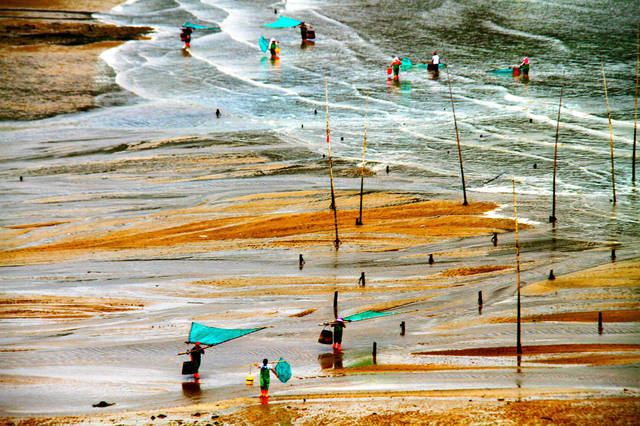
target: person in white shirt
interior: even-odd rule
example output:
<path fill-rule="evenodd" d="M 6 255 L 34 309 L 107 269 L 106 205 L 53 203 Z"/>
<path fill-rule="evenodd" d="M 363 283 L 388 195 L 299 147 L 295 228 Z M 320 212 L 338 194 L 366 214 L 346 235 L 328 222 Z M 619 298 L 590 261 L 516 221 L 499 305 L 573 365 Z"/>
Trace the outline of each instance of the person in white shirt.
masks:
<path fill-rule="evenodd" d="M 439 65 L 440 63 L 440 58 L 436 51 L 433 52 L 432 60 L 432 64 L 435 65 Z"/>

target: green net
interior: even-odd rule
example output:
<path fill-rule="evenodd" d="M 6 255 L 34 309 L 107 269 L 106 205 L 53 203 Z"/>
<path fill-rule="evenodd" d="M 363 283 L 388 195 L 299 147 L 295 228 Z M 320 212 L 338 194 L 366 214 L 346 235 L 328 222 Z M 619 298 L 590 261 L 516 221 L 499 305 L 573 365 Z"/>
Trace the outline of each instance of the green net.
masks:
<path fill-rule="evenodd" d="M 362 320 L 383 316 L 395 314 L 394 312 L 379 312 L 368 310 L 363 312 L 345 317 L 343 317 L 343 320 L 352 322 Z"/>
<path fill-rule="evenodd" d="M 290 379 L 292 374 L 290 364 L 281 357 L 274 369 L 279 379 L 282 383 L 286 383 Z"/>
<path fill-rule="evenodd" d="M 273 28 L 286 28 L 295 27 L 301 24 L 303 22 L 297 20 L 281 16 L 278 20 L 272 23 L 264 25 L 264 27 Z"/>
<path fill-rule="evenodd" d="M 265 53 L 266 53 L 269 47 L 269 41 L 262 36 L 261 36 L 259 40 L 259 46 L 262 52 Z"/>
<path fill-rule="evenodd" d="M 203 26 L 201 25 L 193 24 L 189 22 L 187 22 L 182 26 L 185 27 L 189 27 L 195 29 L 214 30 L 218 31 L 221 29 L 220 28 L 216 26 L 210 27 Z"/>
<path fill-rule="evenodd" d="M 194 322 L 192 323 L 189 335 L 189 343 L 194 343 L 198 341 L 202 344 L 207 345 L 215 345 L 261 330 L 266 327 L 246 329 L 228 329 L 205 326 Z"/>

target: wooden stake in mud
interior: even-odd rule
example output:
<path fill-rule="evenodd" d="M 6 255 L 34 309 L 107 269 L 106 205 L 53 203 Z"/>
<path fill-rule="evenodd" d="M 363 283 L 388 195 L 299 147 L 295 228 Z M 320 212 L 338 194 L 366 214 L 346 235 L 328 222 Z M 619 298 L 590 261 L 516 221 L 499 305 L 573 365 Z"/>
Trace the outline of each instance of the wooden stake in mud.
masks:
<path fill-rule="evenodd" d="M 464 174 L 463 163 L 461 149 L 458 127 L 457 126 L 457 122 L 453 100 L 452 93 L 450 78 L 448 68 L 447 68 L 447 74 L 450 96 L 451 103 L 454 121 L 454 125 L 456 134 L 457 144 L 459 156 L 460 168 L 462 185 L 463 193 L 463 199 L 464 197 L 463 205 L 466 206 L 468 205 L 466 193 L 466 188 Z"/>
<path fill-rule="evenodd" d="M 634 119 L 634 139 L 633 143 L 632 164 L 632 182 L 635 183 L 636 175 L 635 168 L 636 170 L 636 150 L 637 128 L 637 121 L 638 99 L 638 85 L 640 70 L 640 22 L 637 26 L 637 50 L 636 73 L 636 85 L 635 96 Z"/>
<path fill-rule="evenodd" d="M 604 64 L 605 63 L 601 62 L 602 70 L 604 91 L 607 109 L 608 118 L 610 134 L 610 144 L 611 162 L 612 178 L 612 182 L 613 196 L 612 201 L 615 205 L 616 201 L 615 178 L 614 159 L 614 154 L 613 139 L 611 118 L 607 90 L 606 81 L 604 68 Z"/>
<path fill-rule="evenodd" d="M 598 332 L 600 335 L 603 334 L 602 314 L 602 313 L 603 312 L 599 312 L 598 315 Z"/>
<path fill-rule="evenodd" d="M 373 364 L 376 365 L 377 363 L 377 344 L 374 340 L 373 345 L 372 356 L 373 360 Z"/>
<path fill-rule="evenodd" d="M 555 215 L 556 209 L 556 181 L 557 159 L 557 153 L 559 134 L 559 127 L 560 119 L 562 104 L 562 100 L 564 88 L 564 72 L 563 75 L 563 84 L 561 90 L 558 113 L 555 138 L 554 156 L 553 179 L 553 188 L 552 209 L 552 213 L 549 218 L 549 222 L 555 225 L 557 219 Z"/>
<path fill-rule="evenodd" d="M 333 309 L 334 315 L 334 319 L 337 319 L 338 317 L 338 291 L 335 291 L 334 294 Z"/>
<path fill-rule="evenodd" d="M 326 139 L 328 146 L 328 157 L 330 174 L 331 186 L 331 204 L 330 208 L 333 210 L 334 214 L 335 236 L 334 244 L 337 250 L 339 248 L 340 242 L 338 234 L 338 230 L 337 211 L 335 200 L 335 195 L 333 179 L 332 166 L 332 162 L 330 142 L 329 114 L 328 105 L 328 97 L 327 80 L 325 77 L 325 88 L 326 110 Z"/>
<path fill-rule="evenodd" d="M 515 182 L 516 181 L 512 180 L 513 191 L 515 224 L 516 250 L 517 272 L 517 349 L 517 354 L 522 355 L 521 338 L 521 314 L 520 291 L 520 269 L 519 252 L 518 229 L 517 211 L 516 202 L 515 186 Z"/>
<path fill-rule="evenodd" d="M 363 198 L 363 186 L 365 167 L 365 158 L 366 146 L 367 138 L 366 138 L 368 111 L 368 95 L 366 101 L 366 107 L 365 120 L 364 133 L 363 154 L 362 158 L 361 179 L 360 198 L 359 217 L 356 221 L 356 225 L 360 227 L 363 223 L 362 220 Z"/>

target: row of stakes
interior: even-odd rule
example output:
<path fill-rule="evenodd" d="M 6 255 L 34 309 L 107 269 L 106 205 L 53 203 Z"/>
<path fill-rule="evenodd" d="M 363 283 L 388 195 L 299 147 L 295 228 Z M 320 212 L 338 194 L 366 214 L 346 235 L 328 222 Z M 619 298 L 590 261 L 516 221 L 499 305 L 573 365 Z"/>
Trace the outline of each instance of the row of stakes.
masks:
<path fill-rule="evenodd" d="M 603 333 L 603 327 L 602 312 L 598 312 L 598 332 L 601 336 Z M 478 310 L 480 315 L 482 313 L 483 299 L 482 291 L 478 291 Z M 374 341 L 372 352 L 373 364 L 377 364 L 377 342 Z M 359 286 L 364 287 L 366 284 L 365 272 L 362 272 L 358 282 Z M 405 337 L 406 331 L 406 324 L 404 320 L 400 324 L 400 335 Z M 305 263 L 302 253 L 299 256 L 299 268 L 302 269 Z M 556 278 L 553 271 L 551 269 L 547 280 L 555 280 Z M 611 260 L 614 261 L 616 260 L 615 248 L 611 248 Z M 496 247 L 497 245 L 497 233 L 494 234 L 491 240 Z M 428 263 L 433 265 L 434 261 L 433 254 L 430 253 Z"/>

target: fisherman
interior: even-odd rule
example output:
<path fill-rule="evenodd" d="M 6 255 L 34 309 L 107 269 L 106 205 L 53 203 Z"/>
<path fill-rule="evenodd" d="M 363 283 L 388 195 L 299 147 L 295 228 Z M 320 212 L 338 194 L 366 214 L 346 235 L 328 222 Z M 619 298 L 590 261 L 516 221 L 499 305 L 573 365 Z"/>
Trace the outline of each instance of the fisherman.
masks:
<path fill-rule="evenodd" d="M 191 35 L 193 31 L 190 27 L 183 27 L 180 35 L 181 41 L 183 41 L 185 44 L 184 48 L 186 49 L 190 47 Z"/>
<path fill-rule="evenodd" d="M 200 346 L 200 342 L 196 340 L 194 347 L 190 351 L 190 355 L 193 366 L 194 373 L 194 377 L 197 382 L 200 378 L 199 373 L 199 367 L 201 363 L 201 356 L 205 353 L 203 348 Z"/>
<path fill-rule="evenodd" d="M 269 44 L 269 50 L 271 54 L 271 58 L 276 58 L 276 57 L 279 52 L 278 43 L 280 42 L 273 38 L 271 38 Z"/>
<path fill-rule="evenodd" d="M 522 62 L 519 67 L 522 74 L 524 78 L 528 78 L 529 76 L 529 61 L 528 57 L 524 57 Z"/>
<path fill-rule="evenodd" d="M 304 21 L 299 25 L 302 42 L 307 40 L 307 32 L 308 28 L 305 23 Z"/>
<path fill-rule="evenodd" d="M 400 67 L 402 62 L 401 63 L 400 59 L 396 56 L 391 64 L 391 69 L 392 67 L 394 77 L 393 78 L 394 80 L 398 80 L 399 78 Z"/>
<path fill-rule="evenodd" d="M 261 394 L 260 396 L 261 404 L 268 404 L 268 394 L 270 382 L 270 375 L 271 371 L 277 378 L 278 376 L 274 368 L 268 363 L 268 359 L 264 358 L 262 366 L 258 363 L 254 363 L 254 365 L 260 368 L 260 386 Z"/>
<path fill-rule="evenodd" d="M 432 64 L 437 66 L 438 65 L 440 64 L 440 58 L 436 51 L 433 52 L 432 60 Z"/>
<path fill-rule="evenodd" d="M 341 348 L 342 342 L 343 330 L 346 326 L 346 325 L 342 317 L 339 317 L 329 325 L 334 328 L 333 337 L 333 349 L 334 353 L 341 353 Z"/>

